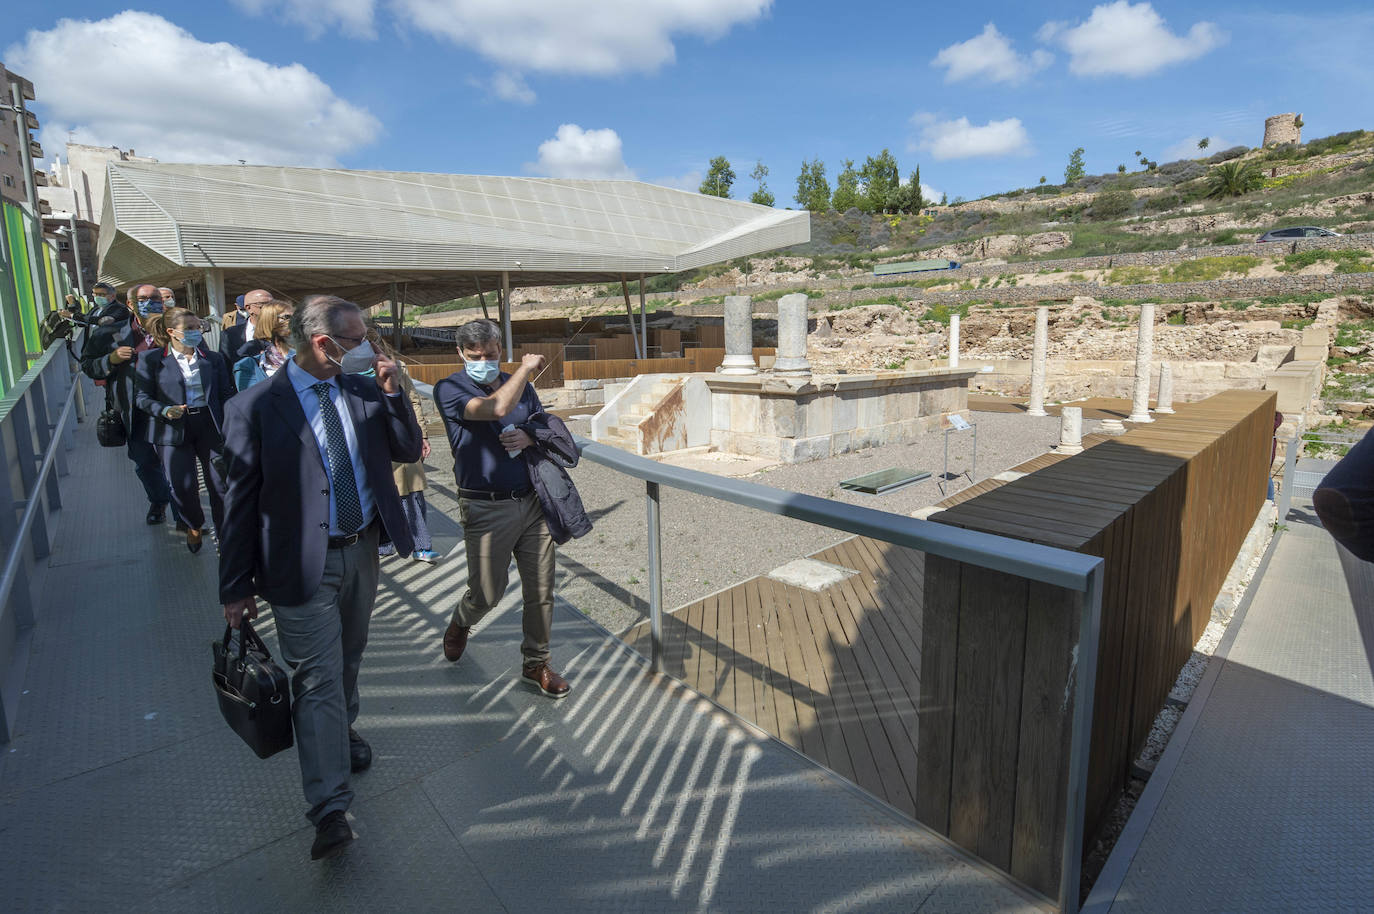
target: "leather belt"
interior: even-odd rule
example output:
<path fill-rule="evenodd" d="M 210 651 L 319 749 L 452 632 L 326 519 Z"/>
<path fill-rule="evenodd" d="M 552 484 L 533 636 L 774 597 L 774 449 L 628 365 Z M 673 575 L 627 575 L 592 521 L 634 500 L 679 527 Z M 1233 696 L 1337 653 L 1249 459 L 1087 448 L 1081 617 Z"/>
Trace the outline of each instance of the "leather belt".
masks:
<path fill-rule="evenodd" d="M 460 497 L 473 500 L 493 501 L 512 500 L 519 500 L 529 495 L 533 490 L 529 488 L 510 491 L 499 491 L 477 490 L 459 488 Z"/>
<path fill-rule="evenodd" d="M 187 406 L 185 409 L 186 414 L 191 415 L 199 414 L 208 411 L 208 407 L 202 406 Z"/>
<path fill-rule="evenodd" d="M 371 528 L 374 524 L 370 523 L 359 531 L 345 535 L 328 537 L 328 548 L 333 549 L 344 548 L 352 546 L 358 543 L 362 538 Z"/>

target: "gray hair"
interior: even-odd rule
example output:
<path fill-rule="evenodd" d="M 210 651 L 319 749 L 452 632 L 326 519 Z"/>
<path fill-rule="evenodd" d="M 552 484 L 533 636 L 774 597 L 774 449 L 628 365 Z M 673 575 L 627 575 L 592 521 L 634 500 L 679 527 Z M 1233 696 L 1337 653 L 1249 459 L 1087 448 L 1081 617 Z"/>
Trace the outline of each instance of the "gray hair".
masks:
<path fill-rule="evenodd" d="M 336 296 L 324 294 L 313 294 L 306 297 L 293 313 L 289 325 L 290 343 L 293 348 L 303 350 L 309 347 L 311 337 L 318 335 L 334 336 L 344 329 L 343 324 L 348 317 L 362 315 L 361 308 L 356 304 Z"/>
<path fill-rule="evenodd" d="M 499 342 L 501 338 L 500 328 L 492 321 L 485 319 L 475 319 L 464 324 L 457 329 L 455 336 L 455 340 L 459 348 L 475 347 L 479 348 L 490 342 L 495 341 Z"/>

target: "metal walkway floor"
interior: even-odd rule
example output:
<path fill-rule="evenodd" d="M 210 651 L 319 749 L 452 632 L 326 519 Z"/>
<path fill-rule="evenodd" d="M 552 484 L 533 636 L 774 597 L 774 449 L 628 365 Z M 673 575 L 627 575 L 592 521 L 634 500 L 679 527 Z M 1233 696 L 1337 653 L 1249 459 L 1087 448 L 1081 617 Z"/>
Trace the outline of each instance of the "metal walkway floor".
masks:
<path fill-rule="evenodd" d="M 516 588 L 474 637 L 460 664 L 443 662 L 438 640 L 465 576 L 461 554 L 433 567 L 391 560 L 383 564 L 383 582 L 361 676 L 362 714 L 356 726 L 373 743 L 375 764 L 353 780 L 357 797 L 350 817 L 359 840 L 339 859 L 312 864 L 295 751 L 259 762 L 222 723 L 209 682 L 209 644 L 220 632 L 214 552 L 191 556 L 169 526 L 146 527 L 140 490 L 122 450 L 99 449 L 90 422 L 77 430 L 56 548 L 49 562 L 13 742 L 0 748 L 0 909 L 11 911 L 457 910 L 654 911 L 1038 911 L 1023 895 L 889 808 L 667 678 L 652 677 L 642 659 L 564 602 L 556 608 L 555 661 L 574 683 L 573 697 L 555 704 L 517 684 L 520 632 Z M 432 488 L 431 515 L 438 550 L 449 552 L 459 541 L 453 505 Z M 261 631 L 275 650 L 269 613 Z"/>
<path fill-rule="evenodd" d="M 1374 675 L 1374 606 L 1353 607 L 1333 541 L 1317 522 L 1309 503 L 1295 505 L 1247 607 L 1231 626 L 1094 889 L 1085 912 L 1374 911 Z"/>

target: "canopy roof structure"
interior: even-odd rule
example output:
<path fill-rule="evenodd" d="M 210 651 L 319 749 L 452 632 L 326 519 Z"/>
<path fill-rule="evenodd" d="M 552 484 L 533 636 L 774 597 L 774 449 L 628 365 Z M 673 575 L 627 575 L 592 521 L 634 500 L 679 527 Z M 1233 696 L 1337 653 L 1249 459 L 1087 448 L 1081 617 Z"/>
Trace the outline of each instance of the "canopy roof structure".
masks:
<path fill-rule="evenodd" d="M 388 298 L 390 283 L 403 283 L 408 304 L 427 304 L 500 287 L 504 272 L 511 287 L 609 281 L 685 270 L 809 241 L 809 215 L 631 181 L 554 179 L 254 166 L 111 162 L 99 242 L 100 278 L 120 285 L 142 280 L 164 285 L 200 279 L 215 270 L 229 289 L 264 288 L 287 295 L 327 290 L 367 306 Z"/>

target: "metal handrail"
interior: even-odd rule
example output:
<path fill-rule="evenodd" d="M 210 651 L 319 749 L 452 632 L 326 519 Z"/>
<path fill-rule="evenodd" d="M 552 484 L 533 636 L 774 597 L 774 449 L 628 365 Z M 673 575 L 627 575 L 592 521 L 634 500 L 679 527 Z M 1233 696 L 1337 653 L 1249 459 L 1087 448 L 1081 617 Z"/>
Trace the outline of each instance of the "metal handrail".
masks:
<path fill-rule="evenodd" d="M 21 545 L 27 541 L 30 528 L 42 503 L 41 492 L 55 464 L 59 446 L 63 444 L 60 431 L 66 424 L 71 414 L 79 381 L 73 378 L 67 393 L 62 411 L 53 427 L 54 431 L 33 484 L 33 489 L 26 500 L 25 511 L 21 518 L 0 579 L 0 611 L 6 605 L 17 578 L 18 569 L 22 556 Z"/>
<path fill-rule="evenodd" d="M 1059 911 L 1077 912 L 1093 706 L 1103 590 L 1104 560 L 1099 557 L 909 517 L 669 465 L 575 435 L 582 458 L 645 481 L 649 560 L 650 660 L 653 672 L 664 673 L 662 642 L 662 569 L 660 524 L 660 489 L 663 485 L 913 549 L 1082 593 L 1076 667 L 1068 684 L 1074 695 L 1074 716 L 1068 764 L 1061 863 Z M 417 382 L 413 386 L 423 396 L 433 400 L 433 385 Z"/>

